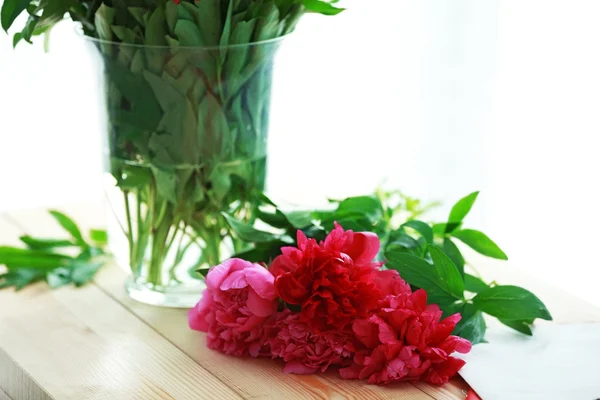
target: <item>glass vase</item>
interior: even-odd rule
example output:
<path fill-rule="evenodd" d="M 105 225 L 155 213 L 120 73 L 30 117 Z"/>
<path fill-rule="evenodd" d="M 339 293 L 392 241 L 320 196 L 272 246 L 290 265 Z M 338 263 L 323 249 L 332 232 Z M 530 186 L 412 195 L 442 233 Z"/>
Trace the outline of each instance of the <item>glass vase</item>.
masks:
<path fill-rule="evenodd" d="M 267 158 L 266 154 L 273 61 L 281 39 L 242 45 L 205 48 L 173 46 L 158 47 L 101 41 L 87 38 L 102 69 L 102 88 L 105 100 L 106 120 L 106 159 L 105 190 L 110 217 L 108 223 L 110 245 L 118 263 L 131 272 L 125 288 L 133 299 L 149 304 L 173 307 L 191 307 L 197 302 L 204 287 L 203 272 L 244 248 L 244 243 L 233 235 L 227 220 L 229 216 L 252 224 L 257 210 L 257 200 L 264 188 Z"/>

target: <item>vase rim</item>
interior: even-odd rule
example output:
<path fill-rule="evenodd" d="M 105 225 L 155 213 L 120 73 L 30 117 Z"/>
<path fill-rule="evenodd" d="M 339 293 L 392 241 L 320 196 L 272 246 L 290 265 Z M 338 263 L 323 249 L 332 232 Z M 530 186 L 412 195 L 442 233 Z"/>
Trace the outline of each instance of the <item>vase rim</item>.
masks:
<path fill-rule="evenodd" d="M 85 35 L 81 27 L 76 27 L 75 32 L 84 40 L 95 43 L 106 44 L 106 45 L 136 48 L 159 49 L 164 50 L 176 48 L 192 50 L 192 49 L 209 51 L 207 50 L 221 50 L 259 46 L 279 43 L 293 34 L 293 32 L 275 38 L 259 41 L 237 44 L 231 44 L 224 46 L 217 45 L 207 46 L 187 46 L 181 45 L 177 46 L 161 45 L 150 45 L 112 41 L 110 40 L 101 39 Z"/>

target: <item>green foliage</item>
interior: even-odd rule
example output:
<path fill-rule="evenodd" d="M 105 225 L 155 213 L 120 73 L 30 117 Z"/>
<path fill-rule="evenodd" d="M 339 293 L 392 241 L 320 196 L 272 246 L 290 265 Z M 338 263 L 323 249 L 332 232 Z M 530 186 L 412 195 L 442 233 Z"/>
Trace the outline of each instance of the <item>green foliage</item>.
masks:
<path fill-rule="evenodd" d="M 0 246 L 0 265 L 4 265 L 8 271 L 0 275 L 0 289 L 10 287 L 20 290 L 28 285 L 45 279 L 50 287 L 54 288 L 69 284 L 81 286 L 91 281 L 96 273 L 106 260 L 106 254 L 103 249 L 106 244 L 106 231 L 94 230 L 90 231 L 90 237 L 98 247 L 90 246 L 83 237 L 80 230 L 73 220 L 64 214 L 56 211 L 49 212 L 72 238 L 68 239 L 47 239 L 35 238 L 27 235 L 19 238 L 27 247 L 23 248 L 4 246 Z"/>

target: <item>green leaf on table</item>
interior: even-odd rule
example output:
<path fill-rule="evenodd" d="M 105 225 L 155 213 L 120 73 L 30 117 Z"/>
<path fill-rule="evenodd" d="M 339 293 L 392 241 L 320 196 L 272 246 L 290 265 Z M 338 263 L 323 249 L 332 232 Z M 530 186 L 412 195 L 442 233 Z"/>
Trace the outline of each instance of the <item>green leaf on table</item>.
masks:
<path fill-rule="evenodd" d="M 479 278 L 469 274 L 465 274 L 464 276 L 465 290 L 474 293 L 478 293 L 485 290 L 489 288 L 489 286 L 483 281 Z"/>
<path fill-rule="evenodd" d="M 430 303 L 437 303 L 441 305 L 450 304 L 458 300 L 462 299 L 462 293 L 457 297 L 458 291 L 456 286 L 451 287 L 450 285 L 460 285 L 460 283 L 443 281 L 438 274 L 436 268 L 421 258 L 414 256 L 403 251 L 392 248 L 384 253 L 388 261 L 385 266 L 389 269 L 393 269 L 397 270 L 402 278 L 412 285 L 421 288 L 425 289 L 428 293 Z M 446 263 L 439 268 L 447 267 Z"/>
<path fill-rule="evenodd" d="M 99 269 L 103 266 L 103 262 L 99 261 L 90 260 L 88 261 L 76 261 L 72 266 L 71 279 L 75 286 L 79 287 L 87 283 L 92 281 L 95 275 Z"/>
<path fill-rule="evenodd" d="M 28 248 L 32 249 L 43 250 L 47 250 L 55 248 L 67 247 L 76 246 L 71 240 L 55 239 L 48 239 L 34 238 L 30 236 L 26 235 L 19 238 Z"/>
<path fill-rule="evenodd" d="M 9 271 L 3 274 L 0 274 L 0 289 L 11 287 L 15 287 L 15 290 L 20 290 L 26 286 L 41 280 L 46 276 L 45 272 L 43 271 L 32 269 L 10 269 Z"/>
<path fill-rule="evenodd" d="M 419 233 L 428 243 L 433 243 L 433 231 L 431 227 L 427 223 L 417 220 L 412 220 L 403 224 L 401 227 L 408 227 L 413 229 Z"/>
<path fill-rule="evenodd" d="M 452 232 L 452 236 L 458 239 L 479 253 L 486 256 L 503 260 L 508 260 L 507 255 L 501 250 L 497 244 L 493 242 L 490 238 L 480 231 L 469 229 L 464 229 L 462 230 Z"/>
<path fill-rule="evenodd" d="M 442 249 L 449 258 L 454 262 L 462 276 L 464 274 L 464 270 L 465 260 L 458 248 L 451 239 L 446 237 L 443 242 Z"/>
<path fill-rule="evenodd" d="M 305 6 L 308 11 L 322 14 L 327 15 L 336 15 L 345 10 L 344 9 L 335 7 L 330 2 L 321 0 L 302 0 L 302 4 Z"/>
<path fill-rule="evenodd" d="M 14 21 L 22 12 L 26 10 L 27 6 L 31 3 L 31 0 L 5 0 L 0 11 L 0 21 L 3 29 L 6 31 L 10 28 Z"/>
<path fill-rule="evenodd" d="M 466 304 L 461 311 L 461 319 L 454 329 L 453 334 L 464 338 L 470 341 L 474 345 L 485 342 L 484 338 L 486 330 L 486 324 L 482 312 L 471 304 Z"/>
<path fill-rule="evenodd" d="M 236 235 L 241 239 L 248 242 L 267 242 L 272 241 L 278 239 L 278 236 L 271 233 L 259 230 L 250 225 L 240 221 L 234 217 L 226 213 L 222 213 L 231 228 Z"/>
<path fill-rule="evenodd" d="M 488 288 L 475 296 L 472 301 L 474 305 L 484 312 L 502 320 L 526 320 L 538 318 L 546 320 L 552 320 L 551 315 L 541 300 L 532 293 L 525 289 L 520 287 L 509 285 L 503 286 L 501 285 Z"/>
<path fill-rule="evenodd" d="M 463 279 L 458 269 L 451 259 L 440 249 L 433 245 L 429 245 L 428 250 L 430 254 L 439 279 L 446 284 L 446 286 L 452 295 L 456 298 L 462 299 L 464 296 L 464 284 Z"/>
<path fill-rule="evenodd" d="M 530 336 L 534 335 L 531 328 L 532 323 L 533 325 L 533 320 L 511 320 L 499 319 L 500 322 L 505 325 L 526 335 Z"/>
<path fill-rule="evenodd" d="M 108 244 L 108 237 L 107 232 L 106 230 L 92 229 L 90 231 L 90 239 L 102 247 Z"/>
<path fill-rule="evenodd" d="M 458 223 L 462 222 L 471 209 L 479 193 L 478 191 L 470 194 L 461 199 L 453 206 L 449 215 L 447 230 L 451 223 Z M 450 232 L 448 229 L 446 232 Z"/>
<path fill-rule="evenodd" d="M 57 221 L 75 240 L 76 244 L 81 246 L 88 247 L 88 245 L 84 239 L 80 230 L 76 223 L 69 217 L 63 213 L 55 210 L 52 210 L 49 212 Z"/>
<path fill-rule="evenodd" d="M 57 268 L 47 273 L 46 277 L 46 281 L 47 281 L 50 288 L 55 289 L 62 286 L 66 285 L 72 282 L 71 277 L 71 269 L 62 267 L 61 268 Z"/>
<path fill-rule="evenodd" d="M 38 269 L 45 270 L 63 266 L 68 266 L 72 260 L 72 258 L 68 256 L 40 250 L 35 250 L 4 246 L 0 246 L 0 265 L 5 265 L 10 268 L 15 267 Z"/>

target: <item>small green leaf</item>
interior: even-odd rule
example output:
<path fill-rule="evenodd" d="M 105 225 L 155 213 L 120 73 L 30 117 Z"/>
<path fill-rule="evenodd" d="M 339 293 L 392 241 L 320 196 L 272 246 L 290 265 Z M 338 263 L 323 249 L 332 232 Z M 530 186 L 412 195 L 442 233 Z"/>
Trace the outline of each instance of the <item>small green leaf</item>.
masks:
<path fill-rule="evenodd" d="M 336 15 L 345 10 L 344 9 L 335 7 L 330 2 L 319 0 L 302 0 L 302 4 L 305 6 L 308 11 L 322 14 L 327 15 Z"/>
<path fill-rule="evenodd" d="M 98 270 L 102 267 L 103 263 L 99 261 L 84 262 L 80 261 L 76 261 L 72 266 L 72 273 L 71 278 L 74 284 L 79 287 L 87 283 L 92 281 L 94 277 Z"/>
<path fill-rule="evenodd" d="M 271 241 L 262 243 L 256 243 L 254 248 L 235 254 L 235 258 L 240 258 L 250 262 L 264 262 L 270 264 L 272 260 L 276 257 L 281 254 L 281 247 L 287 246 L 291 245 L 280 240 Z"/>
<path fill-rule="evenodd" d="M 442 249 L 449 258 L 454 262 L 462 276 L 464 274 L 464 269 L 465 261 L 463 256 L 458 248 L 450 238 L 444 238 L 444 243 L 443 241 Z"/>
<path fill-rule="evenodd" d="M 55 210 L 48 211 L 68 233 L 74 238 L 76 242 L 79 246 L 88 247 L 88 245 L 84 239 L 80 230 L 75 222 L 71 218 L 64 214 L 60 212 Z"/>
<path fill-rule="evenodd" d="M 63 266 L 68 266 L 72 260 L 72 258 L 64 255 L 38 250 L 33 250 L 4 246 L 0 246 L 0 265 L 5 265 L 11 268 L 14 267 L 18 267 L 36 269 L 51 269 Z"/>
<path fill-rule="evenodd" d="M 10 28 L 16 18 L 25 10 L 32 0 L 5 0 L 0 11 L 0 21 L 3 29 L 6 31 Z"/>
<path fill-rule="evenodd" d="M 108 242 L 108 236 L 106 230 L 91 229 L 90 232 L 90 236 L 91 240 L 102 246 L 106 245 Z"/>
<path fill-rule="evenodd" d="M 429 245 L 428 250 L 432 259 L 439 279 L 446 284 L 446 286 L 452 295 L 456 298 L 462 299 L 464 296 L 464 282 L 458 269 L 449 257 L 440 249 L 433 245 Z"/>
<path fill-rule="evenodd" d="M 478 191 L 470 194 L 461 199 L 455 204 L 451 210 L 448 220 L 449 223 L 459 223 L 464 219 L 471 209 L 478 196 L 479 192 Z"/>
<path fill-rule="evenodd" d="M 19 238 L 21 241 L 31 249 L 44 250 L 56 248 L 75 246 L 73 242 L 69 240 L 53 239 L 45 239 L 35 238 L 26 235 Z"/>
<path fill-rule="evenodd" d="M 465 290 L 466 290 L 473 293 L 478 293 L 485 290 L 489 288 L 489 286 L 483 281 L 477 277 L 474 276 L 469 274 L 465 274 L 464 279 L 465 286 Z"/>
<path fill-rule="evenodd" d="M 486 313 L 503 320 L 525 320 L 538 318 L 548 320 L 553 320 L 544 303 L 532 293 L 527 290 L 520 287 L 507 285 L 508 286 L 494 286 L 483 291 L 473 298 L 473 304 Z"/>
<path fill-rule="evenodd" d="M 470 341 L 474 345 L 484 342 L 484 338 L 486 330 L 486 324 L 481 311 L 477 310 L 477 308 L 470 304 L 466 304 L 463 310 L 461 310 L 461 320 L 454 329 L 453 334 L 464 338 Z"/>
<path fill-rule="evenodd" d="M 51 289 L 55 289 L 62 286 L 66 285 L 72 282 L 71 277 L 71 270 L 67 268 L 57 268 L 47 273 L 46 279 Z"/>
<path fill-rule="evenodd" d="M 507 255 L 487 236 L 483 233 L 479 231 L 470 229 L 463 229 L 452 233 L 452 236 L 460 240 L 474 250 L 483 255 L 494 258 L 504 260 L 508 259 Z"/>
<path fill-rule="evenodd" d="M 6 274 L 0 274 L 0 289 L 2 289 L 14 286 L 17 291 L 23 288 L 28 285 L 44 279 L 45 275 L 46 275 L 44 271 L 37 270 L 33 269 L 10 269 Z"/>
<path fill-rule="evenodd" d="M 531 327 L 533 321 L 529 320 L 509 320 L 499 319 L 500 322 L 505 325 L 526 335 L 530 336 L 534 335 L 533 334 Z"/>
<path fill-rule="evenodd" d="M 359 196 L 357 197 L 350 197 L 340 202 L 335 213 L 336 218 L 352 214 L 357 214 L 365 216 L 372 221 L 377 221 L 383 217 L 383 208 L 381 203 L 377 198 L 369 196 Z"/>
<path fill-rule="evenodd" d="M 302 211 L 292 211 L 290 212 L 283 212 L 287 219 L 294 228 L 298 229 L 302 229 L 307 227 L 311 225 L 314 219 L 310 212 Z"/>
<path fill-rule="evenodd" d="M 412 220 L 403 224 L 401 227 L 408 227 L 413 229 L 419 233 L 428 243 L 433 243 L 433 231 L 431 227 L 427 223 L 417 220 Z"/>
<path fill-rule="evenodd" d="M 396 269 L 402 278 L 412 285 L 427 290 L 429 297 L 429 302 L 444 305 L 453 303 L 457 300 L 462 299 L 462 292 L 460 296 L 455 296 L 454 292 L 458 292 L 454 288 L 450 288 L 447 282 L 443 281 L 439 276 L 434 266 L 420 258 L 395 249 L 391 249 L 385 252 L 385 255 L 388 260 L 386 264 L 387 269 Z"/>
<path fill-rule="evenodd" d="M 221 213 L 226 219 L 229 225 L 238 237 L 243 240 L 249 242 L 267 242 L 275 240 L 279 237 L 271 233 L 259 230 L 249 225 L 238 220 L 234 217 L 226 213 Z"/>

